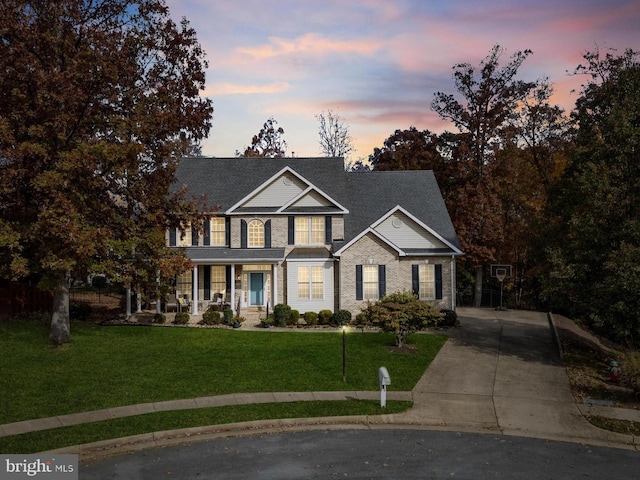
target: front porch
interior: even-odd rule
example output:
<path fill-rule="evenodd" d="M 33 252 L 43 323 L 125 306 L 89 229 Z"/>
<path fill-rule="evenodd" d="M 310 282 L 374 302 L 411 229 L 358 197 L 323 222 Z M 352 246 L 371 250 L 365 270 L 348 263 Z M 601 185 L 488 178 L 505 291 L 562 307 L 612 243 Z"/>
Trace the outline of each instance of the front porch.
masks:
<path fill-rule="evenodd" d="M 186 299 L 189 306 L 189 312 L 198 316 L 211 307 L 220 310 L 231 308 L 236 316 L 240 310 L 240 315 L 245 317 L 249 314 L 259 315 L 259 312 L 265 312 L 279 302 L 278 285 L 279 281 L 278 266 L 277 262 L 263 263 L 219 265 L 213 264 L 195 264 L 192 271 L 179 276 L 176 283 L 176 297 Z"/>

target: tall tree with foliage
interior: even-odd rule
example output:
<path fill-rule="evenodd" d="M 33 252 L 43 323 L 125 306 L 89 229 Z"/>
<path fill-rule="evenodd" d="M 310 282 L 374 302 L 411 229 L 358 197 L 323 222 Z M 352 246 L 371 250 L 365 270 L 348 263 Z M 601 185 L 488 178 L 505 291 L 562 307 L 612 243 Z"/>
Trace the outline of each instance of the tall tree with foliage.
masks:
<path fill-rule="evenodd" d="M 278 126 L 278 122 L 271 116 L 264 124 L 262 129 L 252 139 L 251 145 L 245 148 L 242 154 L 236 150 L 236 156 L 253 157 L 257 157 L 278 158 L 286 156 L 287 144 L 283 137 L 284 133 L 284 129 Z"/>
<path fill-rule="evenodd" d="M 2 0 L 0 23 L 0 213 L 0 267 L 2 276 L 17 279 L 34 273 L 56 288 L 50 338 L 57 345 L 70 339 L 67 280 L 71 272 L 101 271 L 128 284 L 141 275 L 155 275 L 163 263 L 173 264 L 165 249 L 164 232 L 167 227 L 185 226 L 194 216 L 196 204 L 185 200 L 180 191 L 170 192 L 179 158 L 209 133 L 212 110 L 211 102 L 198 96 L 204 88 L 205 55 L 186 19 L 179 24 L 171 20 L 164 0 Z"/>
<path fill-rule="evenodd" d="M 500 60 L 505 50 L 497 44 L 480 64 L 479 77 L 472 65 L 465 63 L 453 66 L 455 87 L 462 98 L 461 102 L 454 95 L 436 91 L 431 107 L 443 119 L 451 121 L 465 138 L 477 170 L 477 175 L 481 177 L 485 166 L 491 162 L 495 145 L 501 143 L 502 132 L 510 120 L 517 112 L 519 104 L 535 86 L 535 82 L 527 82 L 516 79 L 517 72 L 524 61 L 532 52 L 528 50 L 516 52 L 505 66 L 500 67 Z"/>
<path fill-rule="evenodd" d="M 586 62 L 578 67 L 577 73 L 586 73 L 589 77 L 576 104 L 574 118 L 578 127 L 575 152 L 560 182 L 551 195 L 549 245 L 547 255 L 550 268 L 545 277 L 545 294 L 551 304 L 587 321 L 601 333 L 631 345 L 640 346 L 640 211 L 640 96 L 640 53 L 628 49 L 619 57 L 610 52 L 602 57 L 599 51 L 589 52 L 584 56 Z"/>
<path fill-rule="evenodd" d="M 322 154 L 327 157 L 342 157 L 346 159 L 350 153 L 354 150 L 353 140 L 349 131 L 349 127 L 338 114 L 330 111 L 323 112 L 316 116 L 319 123 L 319 141 Z"/>
<path fill-rule="evenodd" d="M 530 50 L 516 52 L 504 66 L 499 65 L 504 50 L 496 44 L 481 63 L 479 73 L 468 62 L 453 66 L 455 87 L 460 97 L 442 92 L 436 92 L 430 107 L 444 119 L 452 121 L 460 133 L 450 137 L 452 145 L 448 150 L 456 155 L 451 159 L 459 165 L 459 171 L 468 175 L 462 188 L 469 203 L 459 210 L 461 216 L 451 215 L 462 245 L 466 253 L 464 262 L 475 271 L 475 305 L 480 306 L 483 280 L 483 265 L 495 260 L 496 240 L 503 237 L 502 213 L 499 205 L 494 202 L 497 194 L 495 179 L 487 172 L 494 162 L 497 152 L 503 145 L 505 130 L 509 128 L 520 104 L 535 86 L 535 82 L 525 82 L 516 78 L 519 68 L 527 57 L 531 54 Z"/>
<path fill-rule="evenodd" d="M 397 130 L 388 138 L 384 142 L 382 148 L 374 147 L 374 152 L 369 157 L 369 163 L 376 170 L 428 170 L 441 171 L 440 165 L 445 162 L 439 151 L 440 143 L 437 135 L 428 130 L 420 131 L 412 125 L 408 130 Z"/>

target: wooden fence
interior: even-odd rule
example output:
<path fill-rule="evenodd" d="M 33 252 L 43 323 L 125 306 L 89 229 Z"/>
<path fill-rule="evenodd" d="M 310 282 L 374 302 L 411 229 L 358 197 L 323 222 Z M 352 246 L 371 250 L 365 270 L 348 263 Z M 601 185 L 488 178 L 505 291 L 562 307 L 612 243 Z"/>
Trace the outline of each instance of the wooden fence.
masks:
<path fill-rule="evenodd" d="M 36 287 L 14 282 L 0 285 L 0 320 L 4 320 L 13 318 L 21 314 L 25 314 L 37 312 L 51 312 L 53 304 L 53 292 L 41 290 Z"/>

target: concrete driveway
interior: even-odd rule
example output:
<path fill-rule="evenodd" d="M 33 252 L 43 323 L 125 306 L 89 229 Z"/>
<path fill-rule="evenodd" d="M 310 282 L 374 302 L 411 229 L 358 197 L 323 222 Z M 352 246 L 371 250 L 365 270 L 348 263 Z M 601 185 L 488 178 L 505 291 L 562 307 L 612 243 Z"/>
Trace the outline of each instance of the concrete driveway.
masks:
<path fill-rule="evenodd" d="M 490 309 L 459 308 L 458 313 L 462 326 L 450 332 L 450 338 L 413 391 L 415 406 L 405 417 L 413 423 L 480 431 L 500 431 L 504 434 L 572 441 L 588 438 L 591 442 L 607 444 L 611 441 L 618 443 L 628 437 L 599 429 L 589 424 L 579 411 L 571 394 L 569 380 L 552 333 L 547 314 L 527 311 L 498 311 Z"/>

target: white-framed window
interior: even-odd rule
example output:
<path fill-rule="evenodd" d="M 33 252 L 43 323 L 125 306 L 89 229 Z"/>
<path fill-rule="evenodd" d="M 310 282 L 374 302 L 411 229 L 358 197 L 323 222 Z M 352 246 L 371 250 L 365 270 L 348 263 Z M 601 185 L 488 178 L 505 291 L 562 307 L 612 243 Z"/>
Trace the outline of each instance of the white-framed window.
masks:
<path fill-rule="evenodd" d="M 431 300 L 435 299 L 435 269 L 433 264 L 421 264 L 418 266 L 419 284 L 419 299 L 424 300 Z"/>
<path fill-rule="evenodd" d="M 264 224 L 259 220 L 253 220 L 248 223 L 248 248 L 264 248 L 265 240 Z"/>
<path fill-rule="evenodd" d="M 379 276 L 378 278 L 379 269 L 378 265 L 363 265 L 363 300 L 373 300 L 378 299 L 379 293 Z"/>
<path fill-rule="evenodd" d="M 295 219 L 295 245 L 317 245 L 324 244 L 325 238 L 325 218 L 322 216 L 297 216 Z"/>
<path fill-rule="evenodd" d="M 211 232 L 210 241 L 210 246 L 225 246 L 226 242 L 226 223 L 224 217 L 214 217 L 210 219 Z"/>
<path fill-rule="evenodd" d="M 298 269 L 298 299 L 323 299 L 324 285 L 324 279 L 323 268 L 320 266 L 300 266 Z"/>

